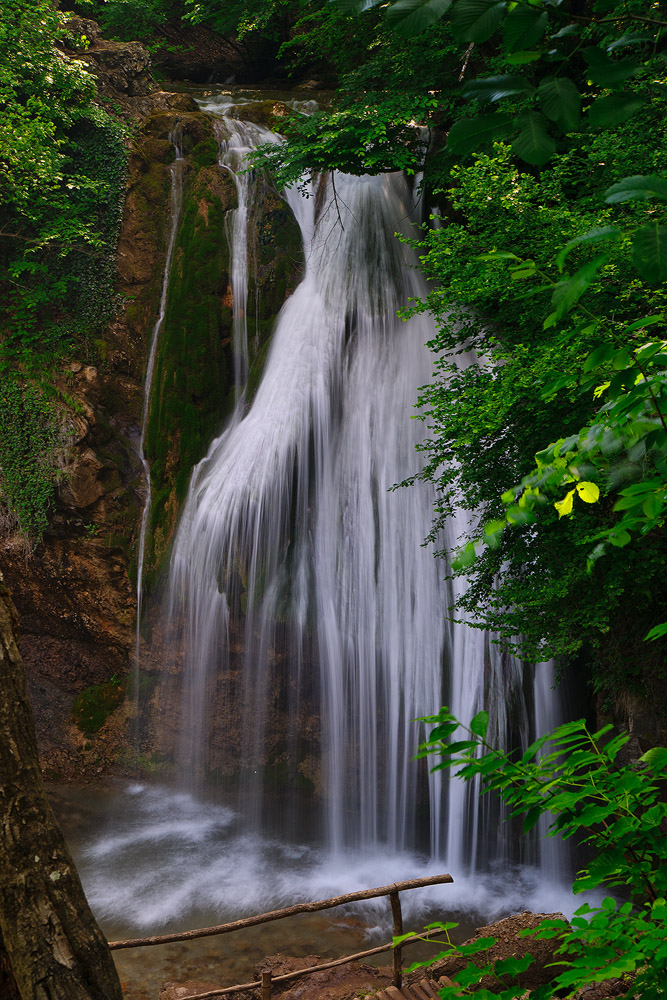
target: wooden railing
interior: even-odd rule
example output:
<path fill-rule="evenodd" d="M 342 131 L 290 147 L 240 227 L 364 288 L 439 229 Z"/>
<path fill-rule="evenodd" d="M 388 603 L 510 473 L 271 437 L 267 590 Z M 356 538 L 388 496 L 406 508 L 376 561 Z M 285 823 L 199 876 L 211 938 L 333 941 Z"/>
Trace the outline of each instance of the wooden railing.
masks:
<path fill-rule="evenodd" d="M 425 878 L 398 882 L 387 886 L 370 889 L 312 902 L 296 904 L 292 906 L 218 925 L 151 937 L 127 939 L 109 942 L 110 950 L 152 946 L 224 934 L 302 913 L 314 912 L 353 902 L 385 896 L 389 896 L 392 912 L 394 937 L 404 934 L 399 892 L 407 890 L 454 882 L 450 874 Z M 393 985 L 400 989 L 402 982 L 402 948 L 418 940 L 424 940 L 424 935 L 414 935 L 395 947 L 390 943 L 325 963 L 275 977 L 270 971 L 262 974 L 261 980 L 219 989 L 192 996 L 188 1000 L 207 1000 L 245 990 L 262 988 L 262 1000 L 271 1000 L 272 985 L 285 982 L 384 952 L 393 950 Z"/>

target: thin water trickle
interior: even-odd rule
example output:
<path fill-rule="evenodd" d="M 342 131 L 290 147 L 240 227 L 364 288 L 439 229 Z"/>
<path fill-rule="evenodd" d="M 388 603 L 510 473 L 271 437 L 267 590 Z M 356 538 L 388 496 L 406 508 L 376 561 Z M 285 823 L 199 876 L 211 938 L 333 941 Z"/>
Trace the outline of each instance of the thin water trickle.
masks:
<path fill-rule="evenodd" d="M 248 213 L 256 181 L 251 171 L 247 170 L 246 155 L 262 143 L 279 142 L 279 136 L 262 126 L 240 120 L 229 115 L 236 109 L 232 103 L 217 98 L 199 101 L 202 108 L 218 116 L 216 131 L 219 144 L 219 166 L 231 174 L 237 191 L 237 207 L 226 214 L 225 228 L 230 254 L 230 284 L 232 295 L 232 332 L 237 413 L 248 374 L 248 325 L 247 321 L 248 297 Z"/>
<path fill-rule="evenodd" d="M 143 471 L 145 486 L 145 495 L 139 534 L 137 565 L 137 601 L 135 647 L 135 669 L 137 681 L 140 664 L 140 634 L 143 603 L 143 576 L 146 538 L 152 501 L 151 479 L 150 468 L 144 450 L 145 440 L 149 416 L 155 364 L 160 334 L 165 318 L 171 268 L 181 211 L 182 203 L 183 171 L 185 162 L 180 145 L 178 133 L 174 132 L 170 138 L 175 151 L 175 158 L 170 167 L 170 230 L 165 261 L 158 315 L 151 336 L 145 375 L 141 430 L 138 448 L 138 453 Z"/>

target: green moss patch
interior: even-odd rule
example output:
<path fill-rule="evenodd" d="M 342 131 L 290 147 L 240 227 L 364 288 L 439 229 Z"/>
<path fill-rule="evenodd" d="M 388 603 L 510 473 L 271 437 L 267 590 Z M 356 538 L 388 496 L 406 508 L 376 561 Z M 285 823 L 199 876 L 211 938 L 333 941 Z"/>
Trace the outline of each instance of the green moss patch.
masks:
<path fill-rule="evenodd" d="M 83 690 L 76 698 L 73 707 L 73 713 L 74 719 L 80 731 L 87 734 L 91 734 L 99 731 L 113 711 L 121 704 L 125 697 L 128 679 L 120 680 L 115 676 L 105 683 L 91 686 Z"/>
<path fill-rule="evenodd" d="M 166 314 L 156 361 L 150 417 L 146 437 L 146 453 L 151 463 L 154 497 L 146 564 L 149 574 L 157 570 L 170 540 L 178 509 L 186 491 L 192 467 L 200 460 L 233 404 L 233 361 L 231 343 L 231 305 L 229 283 L 229 250 L 224 225 L 226 211 L 236 206 L 236 190 L 232 179 L 215 165 L 202 167 L 187 185 L 170 280 Z M 213 152 L 212 139 L 195 146 L 203 160 Z"/>
<path fill-rule="evenodd" d="M 217 165 L 218 159 L 218 144 L 212 137 L 204 140 L 196 144 L 189 155 L 190 161 L 200 168 Z"/>
<path fill-rule="evenodd" d="M 248 332 L 250 367 L 246 396 L 252 399 L 261 378 L 270 340 L 277 316 L 286 299 L 295 289 L 302 277 L 305 264 L 300 229 L 290 209 L 276 193 L 267 187 L 259 186 L 254 203 L 251 208 L 248 233 L 251 264 L 249 278 L 248 300 L 257 304 L 255 309 L 250 311 L 248 318 Z"/>

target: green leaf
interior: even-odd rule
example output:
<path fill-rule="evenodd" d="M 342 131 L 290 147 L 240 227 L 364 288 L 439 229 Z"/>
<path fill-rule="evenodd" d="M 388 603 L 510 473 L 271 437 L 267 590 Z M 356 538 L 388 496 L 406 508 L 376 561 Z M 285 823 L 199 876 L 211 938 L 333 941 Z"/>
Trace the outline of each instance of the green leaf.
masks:
<path fill-rule="evenodd" d="M 506 518 L 509 525 L 520 525 L 533 522 L 535 520 L 535 516 L 531 510 L 525 507 L 521 507 L 514 505 L 507 510 Z"/>
<path fill-rule="evenodd" d="M 531 112 L 520 119 L 523 129 L 512 145 L 513 152 L 526 162 L 540 167 L 550 159 L 556 148 L 556 142 L 548 133 L 546 129 L 546 118 L 537 112 Z"/>
<path fill-rule="evenodd" d="M 470 729 L 475 735 L 479 736 L 483 739 L 486 735 L 489 723 L 489 713 L 486 711 L 480 711 L 472 720 L 470 724 Z"/>
<path fill-rule="evenodd" d="M 458 722 L 445 722 L 435 727 L 429 735 L 429 742 L 440 741 L 445 739 L 454 732 L 455 732 L 458 727 Z"/>
<path fill-rule="evenodd" d="M 638 759 L 653 768 L 662 769 L 667 766 L 667 748 L 661 747 L 652 747 Z M 667 628 L 667 625 L 663 626 L 659 626 L 656 628 Z"/>
<path fill-rule="evenodd" d="M 476 79 L 465 86 L 463 92 L 464 98 L 493 102 L 508 96 L 520 94 L 529 94 L 534 92 L 534 87 L 526 78 L 516 75 L 504 75 L 483 79 Z"/>
<path fill-rule="evenodd" d="M 589 120 L 592 126 L 615 126 L 630 118 L 635 112 L 645 105 L 646 99 L 640 95 L 628 93 L 617 93 L 600 98 L 593 102 L 589 110 Z"/>
<path fill-rule="evenodd" d="M 644 43 L 650 43 L 654 41 L 654 37 L 646 33 L 629 33 L 611 43 L 607 47 L 607 52 L 610 53 L 624 47 Z"/>
<path fill-rule="evenodd" d="M 656 284 L 667 280 L 667 226 L 661 226 L 656 222 L 652 222 L 635 233 L 633 240 L 633 264 L 644 280 Z"/>
<path fill-rule="evenodd" d="M 538 91 L 542 110 L 546 116 L 558 124 L 563 131 L 570 131 L 575 128 L 579 121 L 580 113 L 581 96 L 577 87 L 569 78 L 551 77 L 541 81 Z"/>
<path fill-rule="evenodd" d="M 411 37 L 420 33 L 425 30 L 441 18 L 451 6 L 452 0 L 398 0 L 386 10 L 386 18 L 388 25 L 396 31 L 401 37 Z"/>
<path fill-rule="evenodd" d="M 524 65 L 537 60 L 541 58 L 541 52 L 521 51 L 512 54 L 507 57 L 506 62 L 511 65 Z"/>
<path fill-rule="evenodd" d="M 460 987 L 466 987 L 478 983 L 484 974 L 490 974 L 492 971 L 492 965 L 479 967 L 471 963 L 456 974 L 457 991 L 460 996 Z M 459 953 L 468 953 L 463 949 L 469 946 L 459 947 Z"/>
<path fill-rule="evenodd" d="M 520 763 L 525 764 L 532 760 L 537 754 L 542 747 L 549 740 L 549 735 L 547 734 L 540 737 L 527 748 L 522 757 Z"/>
<path fill-rule="evenodd" d="M 493 520 L 484 525 L 484 539 L 487 545 L 495 549 L 499 544 L 501 535 L 507 525 L 507 520 Z"/>
<path fill-rule="evenodd" d="M 474 563 L 477 557 L 475 546 L 473 542 L 469 542 L 457 551 L 455 556 L 452 560 L 452 569 L 456 572 L 463 571 Z"/>
<path fill-rule="evenodd" d="M 608 204 L 613 204 L 633 200 L 644 200 L 656 197 L 667 202 L 667 180 L 656 175 L 643 176 L 639 175 L 623 178 L 623 179 L 608 189 L 605 194 L 605 199 Z"/>
<path fill-rule="evenodd" d="M 512 116 L 502 113 L 480 115 L 471 119 L 462 119 L 457 121 L 450 130 L 447 139 L 447 149 L 459 155 L 463 156 L 496 139 L 506 137 L 512 128 L 513 120 Z"/>
<path fill-rule="evenodd" d="M 555 288 L 552 297 L 552 304 L 555 308 L 556 318 L 561 319 L 569 312 L 578 301 L 589 286 L 596 275 L 598 270 L 607 258 L 603 255 L 599 255 L 584 265 L 571 277 L 558 283 Z"/>
<path fill-rule="evenodd" d="M 509 13 L 503 25 L 503 37 L 506 49 L 510 52 L 514 52 L 518 50 L 526 50 L 542 37 L 546 30 L 548 23 L 548 12 L 524 3 L 519 3 Z"/>
<path fill-rule="evenodd" d="M 515 976 L 526 971 L 532 965 L 534 960 L 532 955 L 529 953 L 521 957 L 511 956 L 507 958 L 496 961 L 494 969 L 494 974 L 503 976 L 507 975 L 511 976 Z"/>
<path fill-rule="evenodd" d="M 614 344 L 608 343 L 600 346 L 593 351 L 588 357 L 584 363 L 583 368 L 584 373 L 590 371 L 610 361 L 619 351 Z"/>
<path fill-rule="evenodd" d="M 618 227 L 612 226 L 605 226 L 601 227 L 596 227 L 577 237 L 569 241 L 556 257 L 556 263 L 561 272 L 565 260 L 571 250 L 578 245 L 592 243 L 596 243 L 608 240 L 616 240 L 622 235 L 622 231 Z"/>
<path fill-rule="evenodd" d="M 660 314 L 654 314 L 650 316 L 645 317 L 630 324 L 625 328 L 628 331 L 634 331 L 638 329 L 642 329 L 648 326 L 659 324 L 664 324 L 664 316 Z"/>
<path fill-rule="evenodd" d="M 552 39 L 556 39 L 564 37 L 568 37 L 579 36 L 581 32 L 581 29 L 579 25 L 570 23 L 555 33 L 549 36 Z"/>
<path fill-rule="evenodd" d="M 491 252 L 475 256 L 475 260 L 484 261 L 521 260 L 517 255 L 510 252 L 498 251 L 491 251 Z"/>
<path fill-rule="evenodd" d="M 452 28 L 454 35 L 458 40 L 479 43 L 486 41 L 491 37 L 500 25 L 504 16 L 506 5 L 505 0 L 459 0 L 453 12 L 452 21 Z"/>
<path fill-rule="evenodd" d="M 606 52 L 596 46 L 590 46 L 582 52 L 589 65 L 588 78 L 600 86 L 612 88 L 621 84 L 636 75 L 640 67 L 636 60 L 629 57 L 619 60 L 611 59 Z"/>
<path fill-rule="evenodd" d="M 660 516 L 664 506 L 664 503 L 661 497 L 655 494 L 649 494 L 644 500 L 642 504 L 642 512 L 649 520 L 653 520 Z"/>
<path fill-rule="evenodd" d="M 526 812 L 523 823 L 523 832 L 527 833 L 535 826 L 543 812 L 542 807 L 538 805 L 532 807 Z"/>
<path fill-rule="evenodd" d="M 663 623 L 652 628 L 647 634 L 645 638 L 647 640 L 653 640 L 661 638 L 667 634 L 667 623 Z"/>
<path fill-rule="evenodd" d="M 554 503 L 554 506 L 558 512 L 559 518 L 570 515 L 573 507 L 574 489 L 571 489 L 563 499 Z"/>
<path fill-rule="evenodd" d="M 460 740 L 447 745 L 446 752 L 450 754 L 459 753 L 464 750 L 469 750 L 478 746 L 477 741 L 471 740 Z"/>

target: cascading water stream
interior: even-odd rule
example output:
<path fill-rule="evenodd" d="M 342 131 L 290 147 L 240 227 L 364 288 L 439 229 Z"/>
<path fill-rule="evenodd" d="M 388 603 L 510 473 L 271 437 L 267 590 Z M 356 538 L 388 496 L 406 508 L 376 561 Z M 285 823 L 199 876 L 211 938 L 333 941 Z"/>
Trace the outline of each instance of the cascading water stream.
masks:
<path fill-rule="evenodd" d="M 219 146 L 219 166 L 230 173 L 235 185 L 237 196 L 237 207 L 226 214 L 225 227 L 230 253 L 230 284 L 232 295 L 232 331 L 237 412 L 248 373 L 248 326 L 247 322 L 248 294 L 248 212 L 254 189 L 255 181 L 251 172 L 245 170 L 247 154 L 260 144 L 279 141 L 278 136 L 262 126 L 231 117 L 237 107 L 230 102 L 214 98 L 200 101 L 201 107 L 219 117 L 215 123 Z"/>
<path fill-rule="evenodd" d="M 149 415 L 155 364 L 160 333 L 165 319 L 171 267 L 181 213 L 183 169 L 185 162 L 179 142 L 178 132 L 174 132 L 170 137 L 176 157 L 170 167 L 170 213 L 171 223 L 164 269 L 158 315 L 151 335 L 144 382 L 144 392 L 141 431 L 137 450 L 143 471 L 145 486 L 145 496 L 139 535 L 137 567 L 137 599 L 135 649 L 135 670 L 138 676 L 140 661 L 140 634 L 143 597 L 143 574 L 146 537 L 152 501 L 150 466 L 145 455 L 144 448 Z"/>

